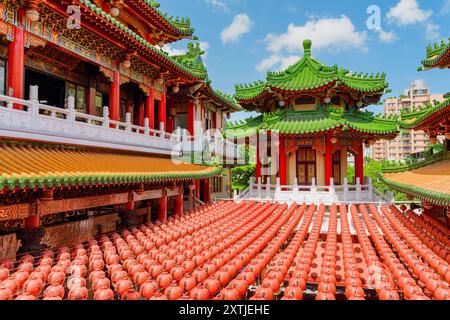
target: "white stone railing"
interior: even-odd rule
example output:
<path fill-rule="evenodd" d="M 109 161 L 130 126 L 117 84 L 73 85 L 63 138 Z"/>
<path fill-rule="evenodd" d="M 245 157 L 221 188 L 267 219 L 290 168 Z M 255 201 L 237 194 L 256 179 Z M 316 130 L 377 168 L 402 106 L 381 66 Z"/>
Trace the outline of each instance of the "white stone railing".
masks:
<path fill-rule="evenodd" d="M 249 187 L 238 195 L 235 195 L 235 200 L 263 200 L 268 201 L 291 202 L 323 203 L 328 205 L 334 203 L 369 203 L 392 202 L 393 198 L 392 192 L 384 195 L 373 187 L 371 179 L 369 177 L 366 184 L 361 185 L 358 177 L 355 185 L 349 185 L 345 177 L 343 185 L 334 185 L 332 178 L 330 186 L 317 186 L 314 177 L 311 185 L 303 186 L 298 186 L 296 177 L 293 185 L 281 185 L 278 177 L 277 184 L 273 185 L 269 183 L 265 184 L 261 183 L 261 178 L 256 182 L 252 177 Z"/>
<path fill-rule="evenodd" d="M 205 142 L 201 132 L 195 139 L 184 130 L 177 128 L 174 133 L 165 133 L 164 124 L 160 124 L 160 131 L 149 128 L 149 118 L 144 118 L 144 126 L 134 125 L 131 120 L 131 114 L 127 113 L 125 122 L 110 120 L 108 107 L 103 107 L 103 117 L 86 114 L 75 110 L 75 97 L 68 97 L 66 109 L 46 105 L 38 101 L 38 86 L 30 86 L 30 100 L 18 99 L 4 95 L 0 95 L 0 136 L 11 138 L 28 139 L 51 142 L 85 145 L 118 149 L 179 156 L 191 151 L 200 152 L 204 151 Z M 232 147 L 226 146 L 226 157 L 232 157 L 234 152 Z M 223 148 L 218 148 L 217 152 L 220 157 L 224 156 Z"/>

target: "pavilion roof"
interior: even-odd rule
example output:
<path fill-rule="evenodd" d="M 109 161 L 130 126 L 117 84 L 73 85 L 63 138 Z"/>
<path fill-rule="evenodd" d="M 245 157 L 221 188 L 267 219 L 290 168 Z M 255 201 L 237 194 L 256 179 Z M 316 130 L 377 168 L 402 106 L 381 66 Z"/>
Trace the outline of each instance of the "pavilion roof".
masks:
<path fill-rule="evenodd" d="M 136 41 L 141 45 L 143 50 L 149 51 L 150 55 L 157 55 L 159 59 L 163 59 L 165 63 L 169 65 L 169 67 L 180 69 L 188 75 L 194 78 L 201 80 L 206 80 L 208 76 L 207 69 L 196 64 L 192 64 L 190 60 L 171 56 L 166 52 L 152 45 L 141 36 L 107 13 L 100 8 L 93 2 L 89 0 L 79 0 L 87 9 L 95 13 L 114 26 L 124 32 L 130 37 Z"/>
<path fill-rule="evenodd" d="M 2 142 L 0 146 L 0 191 L 7 189 L 11 190 L 15 189 L 76 186 L 89 185 L 128 184 L 136 183 L 165 182 L 179 180 L 201 179 L 217 175 L 221 171 L 221 167 L 209 167 L 180 162 L 175 163 L 172 159 L 154 157 L 146 155 L 58 145 L 49 145 L 14 142 Z"/>
<path fill-rule="evenodd" d="M 418 69 L 418 71 L 423 71 L 435 68 L 450 68 L 450 38 L 448 42 L 443 41 L 440 43 L 436 43 L 427 47 L 426 58 L 420 63 L 422 64 Z"/>
<path fill-rule="evenodd" d="M 450 159 L 446 159 L 443 152 L 442 152 L 420 163 L 383 168 L 383 173 L 379 173 L 380 180 L 388 186 L 393 189 L 420 199 L 423 201 L 439 206 L 446 207 L 450 206 Z"/>
<path fill-rule="evenodd" d="M 254 135 L 260 130 L 269 130 L 278 131 L 283 134 L 302 134 L 324 132 L 331 130 L 339 129 L 343 131 L 352 130 L 362 133 L 378 135 L 397 135 L 398 129 L 396 119 L 376 117 L 370 112 L 363 112 L 352 108 L 348 111 L 333 107 L 317 106 L 317 109 L 312 111 L 295 111 L 291 109 L 286 109 L 262 114 L 254 118 L 250 118 L 239 123 L 227 123 L 226 135 L 230 137 L 241 137 Z"/>
<path fill-rule="evenodd" d="M 156 13 L 156 16 L 160 18 L 162 27 L 166 27 L 168 31 L 174 34 L 182 36 L 192 36 L 195 30 L 190 24 L 190 18 L 186 17 L 174 17 L 165 12 L 160 9 L 160 3 L 153 0 L 130 0 L 133 2 L 139 2 L 145 4 L 147 8 L 148 8 Z"/>
<path fill-rule="evenodd" d="M 405 111 L 401 113 L 401 117 L 400 126 L 405 129 L 425 130 L 435 126 L 439 126 L 440 123 L 447 121 L 450 115 L 450 97 L 442 102 L 433 104 L 428 104 L 424 106 L 417 110 L 410 112 Z"/>
<path fill-rule="evenodd" d="M 378 94 L 381 96 L 388 85 L 385 78 L 385 73 L 373 75 L 373 74 L 354 73 L 344 68 L 340 68 L 336 65 L 332 66 L 326 66 L 311 56 L 311 40 L 305 40 L 303 44 L 304 48 L 304 56 L 297 61 L 297 62 L 281 72 L 268 72 L 265 81 L 260 81 L 249 84 L 242 84 L 234 86 L 236 90 L 235 97 L 239 102 L 249 102 L 258 100 L 262 98 L 268 93 L 308 93 L 314 91 L 323 91 L 334 87 L 350 92 L 355 92 L 369 94 Z"/>

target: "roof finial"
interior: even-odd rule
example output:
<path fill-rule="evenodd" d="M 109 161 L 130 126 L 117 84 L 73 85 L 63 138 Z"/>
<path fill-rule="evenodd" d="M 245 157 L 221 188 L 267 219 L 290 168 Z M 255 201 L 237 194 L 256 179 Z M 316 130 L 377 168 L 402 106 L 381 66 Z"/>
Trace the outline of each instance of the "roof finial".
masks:
<path fill-rule="evenodd" d="M 312 41 L 308 39 L 305 39 L 303 42 L 304 51 L 304 55 L 306 56 L 310 56 L 311 55 L 311 51 Z"/>

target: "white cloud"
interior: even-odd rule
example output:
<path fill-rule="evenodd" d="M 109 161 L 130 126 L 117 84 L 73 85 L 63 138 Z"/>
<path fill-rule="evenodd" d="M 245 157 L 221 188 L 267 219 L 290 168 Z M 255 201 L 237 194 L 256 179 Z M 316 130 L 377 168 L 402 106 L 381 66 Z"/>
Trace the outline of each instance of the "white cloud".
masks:
<path fill-rule="evenodd" d="M 415 0 L 401 0 L 398 4 L 391 8 L 387 15 L 388 21 L 395 23 L 401 26 L 413 24 L 420 22 L 424 22 L 428 20 L 432 14 L 432 10 L 423 10 L 419 7 L 419 3 Z"/>
<path fill-rule="evenodd" d="M 221 10 L 226 12 L 229 11 L 229 7 L 228 6 L 225 2 L 226 1 L 220 0 L 205 0 L 205 2 L 209 4 L 215 8 L 216 9 Z"/>
<path fill-rule="evenodd" d="M 283 70 L 297 62 L 300 57 L 295 55 L 287 56 L 286 57 L 276 54 L 274 54 L 263 60 L 256 66 L 256 70 L 260 72 L 264 72 L 270 69 L 270 70 L 277 71 Z"/>
<path fill-rule="evenodd" d="M 283 34 L 268 34 L 266 38 L 267 48 L 270 52 L 277 53 L 285 50 L 290 53 L 295 52 L 301 52 L 303 49 L 302 44 L 303 40 L 308 38 L 312 40 L 314 49 L 327 49 L 333 52 L 355 48 L 364 49 L 367 37 L 367 33 L 357 31 L 351 20 L 347 16 L 343 15 L 338 18 L 331 18 L 313 19 L 308 21 L 303 25 L 289 24 L 287 32 Z"/>
<path fill-rule="evenodd" d="M 391 43 L 397 40 L 398 38 L 396 34 L 392 31 L 384 31 L 384 30 L 380 28 L 381 29 L 376 29 L 375 32 L 377 32 L 380 41 L 386 43 Z"/>
<path fill-rule="evenodd" d="M 221 35 L 221 39 L 224 44 L 232 42 L 238 42 L 243 35 L 250 32 L 254 24 L 250 17 L 246 14 L 237 14 L 234 18 L 232 23 L 226 28 L 222 31 Z"/>
<path fill-rule="evenodd" d="M 434 24 L 430 22 L 431 23 L 427 23 L 425 27 L 426 27 L 426 35 L 428 40 L 436 40 L 440 38 L 439 27 L 439 26 Z"/>

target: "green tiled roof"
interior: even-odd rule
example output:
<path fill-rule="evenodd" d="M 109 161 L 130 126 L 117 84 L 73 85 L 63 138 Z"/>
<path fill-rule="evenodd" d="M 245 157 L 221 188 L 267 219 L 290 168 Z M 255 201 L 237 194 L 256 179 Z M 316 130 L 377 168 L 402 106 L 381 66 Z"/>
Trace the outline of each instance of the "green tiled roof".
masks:
<path fill-rule="evenodd" d="M 410 112 L 402 111 L 401 116 L 401 120 L 399 123 L 402 128 L 407 129 L 411 129 L 421 124 L 425 120 L 432 115 L 441 111 L 442 111 L 450 106 L 450 98 L 449 98 L 440 103 L 437 103 L 433 105 L 429 104 L 426 105 L 417 110 Z"/>
<path fill-rule="evenodd" d="M 218 90 L 214 89 L 211 86 L 211 91 L 221 100 L 225 103 L 229 105 L 231 108 L 236 110 L 237 111 L 242 111 L 243 109 L 236 101 L 234 97 L 226 94 Z"/>
<path fill-rule="evenodd" d="M 156 12 L 164 19 L 178 32 L 182 35 L 189 36 L 193 34 L 195 30 L 191 27 L 189 18 L 183 18 L 177 17 L 175 18 L 171 16 L 159 9 L 160 5 L 159 3 L 153 0 L 141 0 L 144 2 Z"/>
<path fill-rule="evenodd" d="M 345 112 L 339 108 L 318 106 L 316 111 L 295 111 L 291 109 L 285 109 L 268 113 L 236 123 L 227 123 L 226 135 L 230 137 L 241 137 L 254 135 L 260 130 L 271 130 L 278 131 L 283 134 L 303 134 L 327 131 L 336 128 L 341 127 L 345 130 L 352 129 L 359 132 L 384 135 L 385 134 L 396 134 L 398 131 L 396 120 L 374 117 L 372 113 L 368 112 L 363 112 L 353 109 Z"/>
<path fill-rule="evenodd" d="M 422 60 L 422 66 L 418 67 L 418 71 L 422 71 L 434 68 L 438 66 L 440 62 L 444 57 L 445 56 L 450 57 L 450 39 L 449 37 L 449 42 L 442 41 L 440 44 L 436 43 L 427 47 L 427 52 L 426 59 Z"/>
<path fill-rule="evenodd" d="M 197 69 L 185 61 L 189 61 L 178 58 L 169 56 L 167 52 L 163 51 L 152 45 L 142 37 L 133 31 L 109 14 L 104 11 L 100 8 L 94 3 L 89 0 L 80 0 L 80 2 L 86 6 L 90 10 L 94 12 L 126 33 L 139 42 L 148 49 L 158 54 L 167 60 L 175 66 L 181 69 L 189 74 L 194 77 L 200 79 L 206 79 L 208 75 L 205 67 Z"/>
<path fill-rule="evenodd" d="M 260 81 L 249 84 L 238 85 L 234 86 L 236 91 L 235 98 L 239 101 L 255 99 L 265 92 L 269 92 L 273 90 L 294 91 L 298 92 L 314 90 L 319 88 L 335 86 L 342 86 L 357 91 L 371 93 L 383 93 L 388 86 L 385 80 L 385 73 L 373 75 L 358 73 L 353 73 L 346 69 L 340 68 L 336 65 L 331 67 L 323 64 L 311 57 L 311 40 L 305 40 L 303 44 L 304 46 L 304 56 L 285 70 L 280 72 L 267 72 L 266 81 Z"/>

